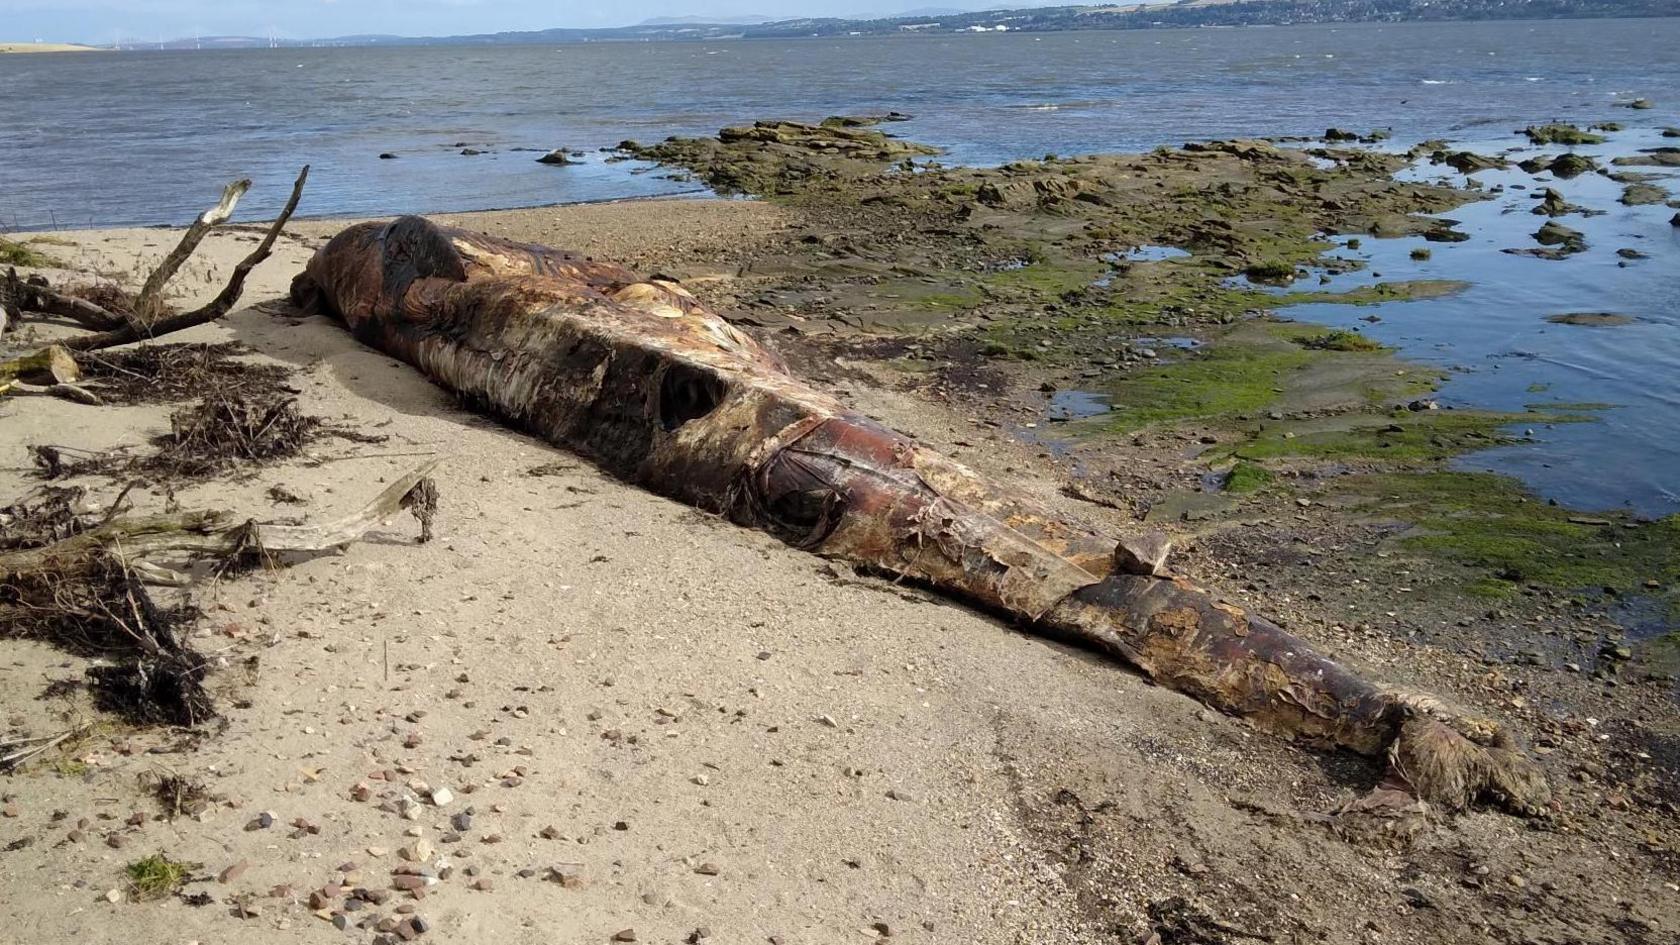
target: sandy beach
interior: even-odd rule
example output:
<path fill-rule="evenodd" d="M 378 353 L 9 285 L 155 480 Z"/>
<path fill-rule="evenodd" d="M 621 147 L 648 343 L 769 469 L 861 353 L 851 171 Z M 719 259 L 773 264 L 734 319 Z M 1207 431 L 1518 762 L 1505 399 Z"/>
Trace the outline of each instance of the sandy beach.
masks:
<path fill-rule="evenodd" d="M 22 42 L 0 42 L 0 54 L 58 53 L 63 52 L 87 52 L 98 51 L 95 47 L 73 44 Z"/>
<path fill-rule="evenodd" d="M 338 553 L 203 587 L 199 647 L 221 666 L 211 679 L 227 725 L 202 734 L 126 726 L 92 710 L 77 681 L 88 663 L 39 642 L 0 642 L 0 696 L 10 729 L 39 733 L 97 721 L 67 752 L 0 781 L 0 918 L 20 941 L 101 940 L 118 926 L 134 942 L 316 942 L 343 938 L 310 896 L 328 886 L 383 888 L 400 855 L 421 844 L 444 881 L 364 908 L 397 921 L 419 914 L 434 941 L 1092 943 L 1125 942 L 1664 942 L 1677 933 L 1674 783 L 1651 780 L 1651 758 L 1672 754 L 1677 712 L 1658 687 L 1601 685 L 1577 672 L 1491 656 L 1491 624 L 1590 631 L 1544 594 L 1489 607 L 1445 592 L 1439 571 L 1390 555 L 1386 531 L 1307 502 L 1255 499 L 1236 521 L 1169 523 L 1184 545 L 1176 566 L 1379 678 L 1424 689 L 1532 732 L 1558 795 L 1556 816 L 1542 824 L 1486 809 L 1434 821 L 1410 841 L 1347 838 L 1325 816 L 1372 785 L 1378 766 L 1348 755 L 1305 750 L 1219 715 L 1100 656 L 1035 638 L 928 592 L 865 576 L 606 478 L 582 461 L 478 417 L 404 365 L 364 348 L 333 322 L 298 315 L 284 299 L 288 280 L 339 222 L 295 223 L 230 317 L 168 341 L 243 343 L 252 361 L 286 366 L 305 411 L 384 438 L 381 444 L 323 440 L 305 458 L 176 488 L 135 490 L 137 509 L 218 508 L 261 519 L 341 515 L 425 457 L 441 456 L 439 538 L 418 546 L 405 519 Z M 782 206 L 744 201 L 664 201 L 463 215 L 448 221 L 670 272 L 723 312 L 761 290 L 750 263 L 777 252 L 797 221 Z M 803 336 L 766 332 L 773 345 L 856 406 L 1074 515 L 1119 529 L 1133 514 L 1064 496 L 1072 461 L 1003 430 L 1021 395 L 930 390 L 859 354 L 826 357 Z M 5 399 L 0 494 L 29 490 L 32 443 L 109 450 L 166 428 L 172 406 L 89 407 L 47 398 Z M 79 272 L 143 273 L 174 241 L 168 230 L 51 233 L 39 246 Z M 212 236 L 179 282 L 182 305 L 211 294 L 256 235 L 227 229 Z M 156 852 L 193 865 L 186 897 L 135 903 L 124 865 Z M 1117 458 L 1139 489 L 1186 473 L 1183 440 L 1140 437 Z M 166 820 L 150 788 L 164 774 L 200 781 L 211 797 L 198 812 Z M 378 804 L 402 784 L 449 794 L 404 816 Z M 93 497 L 111 497 L 115 483 L 88 478 Z"/>

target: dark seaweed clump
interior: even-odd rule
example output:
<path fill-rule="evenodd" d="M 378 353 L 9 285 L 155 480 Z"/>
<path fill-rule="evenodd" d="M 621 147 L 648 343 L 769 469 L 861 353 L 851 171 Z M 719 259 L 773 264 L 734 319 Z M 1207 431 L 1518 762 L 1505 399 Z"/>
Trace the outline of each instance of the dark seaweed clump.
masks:
<path fill-rule="evenodd" d="M 282 365 L 245 362 L 234 358 L 249 351 L 235 341 L 216 344 L 152 344 L 112 351 L 91 352 L 77 356 L 85 382 L 109 402 L 132 404 L 178 402 L 208 396 L 262 399 L 281 393 L 297 393 L 288 384 L 289 370 Z"/>
<path fill-rule="evenodd" d="M 87 673 L 97 706 L 138 723 L 196 726 L 218 717 L 204 683 L 209 664 L 187 641 L 200 615 L 192 606 L 163 607 L 156 603 L 146 588 L 121 559 L 95 544 L 77 548 L 74 538 L 102 523 L 79 510 L 80 490 L 49 488 L 37 491 L 0 510 L 0 637 L 40 639 L 74 654 L 102 661 Z M 53 544 L 63 550 L 51 555 L 30 553 Z"/>

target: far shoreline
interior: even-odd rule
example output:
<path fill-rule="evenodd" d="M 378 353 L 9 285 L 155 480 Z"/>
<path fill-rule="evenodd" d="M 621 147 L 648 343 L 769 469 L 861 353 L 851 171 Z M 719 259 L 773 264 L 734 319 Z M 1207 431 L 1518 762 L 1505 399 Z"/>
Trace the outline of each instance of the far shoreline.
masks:
<path fill-rule="evenodd" d="M 31 54 L 111 51 L 92 46 L 76 44 L 21 42 L 0 42 L 0 54 Z"/>

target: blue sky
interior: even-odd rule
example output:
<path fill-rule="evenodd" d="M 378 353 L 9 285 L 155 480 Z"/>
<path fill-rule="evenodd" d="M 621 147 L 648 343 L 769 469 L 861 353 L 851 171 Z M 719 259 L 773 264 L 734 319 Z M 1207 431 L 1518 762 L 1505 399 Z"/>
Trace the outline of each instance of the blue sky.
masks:
<path fill-rule="evenodd" d="M 652 17 L 757 15 L 778 18 L 825 15 L 890 15 L 912 9 L 1050 5 L 1044 1 L 988 2 L 981 0 L 621 0 L 609 3 L 568 3 L 551 0 L 0 0 L 0 39 L 109 43 L 120 33 L 125 41 L 203 35 L 275 35 L 288 38 L 312 38 L 363 33 L 434 35 L 538 29 L 562 26 L 589 27 L 629 25 Z"/>

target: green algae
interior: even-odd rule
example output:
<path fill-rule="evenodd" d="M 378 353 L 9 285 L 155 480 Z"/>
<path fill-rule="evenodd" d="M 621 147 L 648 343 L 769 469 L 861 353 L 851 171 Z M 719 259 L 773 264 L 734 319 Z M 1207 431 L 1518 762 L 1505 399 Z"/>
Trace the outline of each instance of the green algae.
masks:
<path fill-rule="evenodd" d="M 1366 510 L 1402 518 L 1417 526 L 1399 542 L 1408 550 L 1460 564 L 1479 573 L 1470 580 L 1486 592 L 1491 579 L 1513 584 L 1530 583 L 1565 590 L 1590 590 L 1621 594 L 1644 594 L 1672 601 L 1676 582 L 1680 580 L 1680 516 L 1640 523 L 1619 512 L 1589 518 L 1536 499 L 1511 478 L 1491 473 L 1429 471 L 1388 473 L 1349 477 L 1338 487 L 1366 499 Z"/>
<path fill-rule="evenodd" d="M 1096 262 L 1055 262 L 1040 259 L 1018 268 L 1002 270 L 987 274 L 984 283 L 991 290 L 1024 293 L 1033 301 L 1057 299 L 1068 293 L 1085 289 L 1102 273 L 1102 266 Z"/>
<path fill-rule="evenodd" d="M 1573 125 L 1561 123 L 1551 123 L 1537 126 L 1529 126 L 1523 132 L 1534 145 L 1558 144 L 1567 145 L 1583 145 L 1603 143 L 1608 139 L 1602 135 L 1583 130 Z"/>
<path fill-rule="evenodd" d="M 1248 462 L 1287 458 L 1309 458 L 1323 460 L 1378 460 L 1390 463 L 1415 463 L 1437 461 L 1471 450 L 1515 442 L 1501 430 L 1514 423 L 1539 421 L 1527 415 L 1486 412 L 1425 410 L 1397 412 L 1390 416 L 1364 414 L 1267 425 L 1248 441 L 1226 449 L 1228 454 Z"/>
<path fill-rule="evenodd" d="M 1223 491 L 1235 494 L 1251 494 L 1271 485 L 1275 478 L 1274 474 L 1263 466 L 1250 462 L 1238 461 L 1227 473 L 1223 482 Z"/>
<path fill-rule="evenodd" d="M 1106 417 L 1113 432 L 1127 432 L 1158 423 L 1260 410 L 1274 402 L 1287 372 L 1302 367 L 1311 356 L 1259 352 L 1252 349 L 1222 346 L 1213 349 L 1205 357 L 1188 359 L 1168 367 L 1145 370 L 1120 381 L 1109 388 L 1114 403 Z"/>

